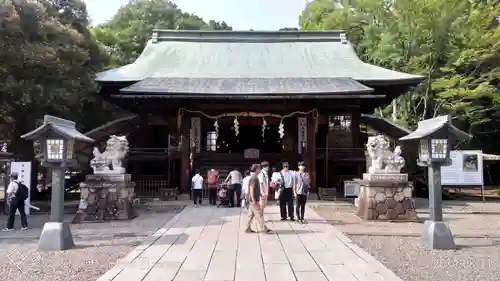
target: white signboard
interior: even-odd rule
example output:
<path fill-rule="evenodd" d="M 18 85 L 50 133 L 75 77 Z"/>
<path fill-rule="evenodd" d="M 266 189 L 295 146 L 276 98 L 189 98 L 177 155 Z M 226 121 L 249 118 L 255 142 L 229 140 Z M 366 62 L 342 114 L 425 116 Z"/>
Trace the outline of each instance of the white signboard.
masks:
<path fill-rule="evenodd" d="M 18 173 L 18 180 L 24 184 L 28 189 L 28 197 L 25 201 L 25 212 L 28 216 L 30 213 L 30 203 L 31 181 L 31 177 L 32 171 L 31 162 L 11 162 L 11 173 L 15 172 Z M 16 214 L 19 215 L 19 211 L 16 211 Z"/>
<path fill-rule="evenodd" d="M 441 167 L 441 184 L 444 186 L 448 185 L 461 186 L 467 185 L 474 186 L 483 186 L 483 158 L 482 151 L 478 150 L 454 150 L 450 152 L 451 165 Z"/>

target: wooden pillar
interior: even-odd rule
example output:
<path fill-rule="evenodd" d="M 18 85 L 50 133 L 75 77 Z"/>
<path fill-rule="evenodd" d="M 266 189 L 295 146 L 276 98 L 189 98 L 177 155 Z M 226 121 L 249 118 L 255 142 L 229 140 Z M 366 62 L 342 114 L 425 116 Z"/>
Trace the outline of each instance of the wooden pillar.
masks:
<path fill-rule="evenodd" d="M 189 193 L 189 161 L 190 141 L 189 137 L 190 123 L 190 119 L 188 114 L 184 114 L 181 118 L 181 126 L 179 134 L 179 138 L 181 142 L 180 155 L 180 164 L 181 168 L 179 172 L 180 172 L 180 181 L 181 185 L 179 190 L 184 193 Z"/>
<path fill-rule="evenodd" d="M 310 114 L 307 118 L 307 159 L 312 190 L 310 191 L 317 193 L 316 170 L 316 132 L 315 121 Z"/>
<path fill-rule="evenodd" d="M 360 125 L 360 112 L 358 111 L 352 113 L 351 123 L 351 127 L 352 137 L 353 148 L 361 148 L 361 144 Z"/>
<path fill-rule="evenodd" d="M 357 111 L 352 113 L 351 123 L 351 127 L 352 137 L 353 148 L 362 148 L 361 138 L 360 125 L 360 113 L 361 112 Z M 364 171 L 365 162 L 361 163 L 357 163 L 357 178 L 361 178 Z"/>

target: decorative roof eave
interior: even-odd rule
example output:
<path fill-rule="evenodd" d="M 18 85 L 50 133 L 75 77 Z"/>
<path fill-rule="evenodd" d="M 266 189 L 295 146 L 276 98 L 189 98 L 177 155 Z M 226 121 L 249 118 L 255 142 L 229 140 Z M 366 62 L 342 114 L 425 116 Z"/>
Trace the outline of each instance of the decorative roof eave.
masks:
<path fill-rule="evenodd" d="M 417 140 L 431 136 L 433 134 L 442 130 L 447 130 L 452 135 L 454 140 L 466 140 L 471 138 L 472 136 L 466 133 L 454 126 L 451 122 L 451 116 L 446 115 L 424 120 L 419 122 L 416 130 L 398 140 L 402 141 L 406 141 Z"/>
<path fill-rule="evenodd" d="M 416 86 L 417 86 L 423 82 L 426 78 L 427 77 L 423 76 L 414 75 L 413 77 L 409 77 L 400 79 L 390 79 L 368 80 L 356 80 L 359 82 L 371 87 L 379 86 L 394 85 L 404 85 L 409 87 Z"/>
<path fill-rule="evenodd" d="M 162 99 L 222 99 L 245 100 L 265 100 L 288 99 L 292 98 L 295 99 L 367 99 L 377 99 L 384 98 L 384 95 L 356 94 L 351 94 L 347 95 L 343 94 L 303 94 L 290 96 L 290 94 L 283 94 L 281 93 L 252 95 L 246 94 L 208 94 L 186 93 L 181 93 L 171 94 L 167 93 L 157 94 L 144 94 L 138 93 L 136 94 L 110 95 L 113 98 L 132 98 L 136 99 L 139 98 L 146 99 L 150 98 L 155 99 L 159 98 Z"/>
<path fill-rule="evenodd" d="M 368 114 L 360 114 L 360 122 L 364 123 L 369 126 L 381 133 L 387 133 L 390 137 L 394 139 L 398 139 L 403 136 L 405 136 L 412 132 L 406 128 L 399 125 L 385 118 L 379 116 Z"/>
<path fill-rule="evenodd" d="M 247 95 L 252 96 L 280 94 L 287 94 L 290 96 L 315 94 L 322 96 L 326 94 L 351 94 L 355 93 L 360 94 L 373 93 L 372 89 L 350 78 L 147 78 L 120 90 L 121 93 L 164 94 L 183 95 L 192 93 L 210 95 Z"/>
<path fill-rule="evenodd" d="M 36 129 L 21 136 L 21 138 L 29 140 L 35 140 L 41 135 L 52 131 L 66 138 L 70 139 L 74 139 L 78 141 L 85 142 L 93 142 L 94 140 L 82 134 L 76 130 L 74 122 L 67 120 L 48 115 L 44 115 L 44 122 L 41 126 Z"/>

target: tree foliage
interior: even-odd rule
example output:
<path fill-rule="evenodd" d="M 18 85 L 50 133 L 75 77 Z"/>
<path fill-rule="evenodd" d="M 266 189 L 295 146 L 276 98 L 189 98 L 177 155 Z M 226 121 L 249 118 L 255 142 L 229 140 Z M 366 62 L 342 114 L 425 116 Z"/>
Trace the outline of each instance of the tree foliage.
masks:
<path fill-rule="evenodd" d="M 496 1 L 439 0 L 401 1 L 367 0 L 356 1 L 356 7 L 334 7 L 329 0 L 315 0 L 308 5 L 301 15 L 300 24 L 303 29 L 343 29 L 347 31 L 347 36 L 354 45 L 361 59 L 380 66 L 405 72 L 425 75 L 428 79 L 410 92 L 397 100 L 397 121 L 410 127 L 414 127 L 418 121 L 441 114 L 451 114 L 459 126 L 475 136 L 469 145 L 493 152 L 500 152 L 500 146 L 490 138 L 500 138 L 499 113 L 498 104 L 499 100 L 500 48 L 500 28 L 492 28 L 490 24 L 494 17 L 500 15 L 500 4 Z M 379 113 L 386 116 L 392 113 L 392 106 L 378 110 Z"/>
<path fill-rule="evenodd" d="M 37 119 L 48 113 L 57 114 L 64 117 L 76 118 L 75 113 L 81 113 L 79 105 L 89 101 L 91 92 L 95 92 L 94 76 L 95 72 L 101 69 L 103 58 L 87 27 L 87 12 L 84 4 L 80 0 L 52 1 L 5 0 L 0 2 L 0 36 L 3 40 L 0 44 L 0 84 L 1 98 L 0 113 L 3 120 L 13 125 L 9 136 L 12 140 L 10 147 L 10 151 L 28 159 L 32 153 L 32 146 L 30 142 L 20 140 L 20 135 L 34 128 Z"/>
<path fill-rule="evenodd" d="M 133 0 L 124 6 L 106 23 L 94 27 L 92 31 L 97 41 L 101 43 L 102 48 L 108 52 L 109 56 L 109 60 L 107 63 L 107 68 L 117 67 L 133 62 L 141 53 L 147 41 L 151 38 L 152 30 L 156 28 L 188 30 L 229 30 L 233 29 L 224 22 L 219 22 L 211 20 L 207 22 L 195 15 L 183 12 L 173 2 L 165 0 Z"/>

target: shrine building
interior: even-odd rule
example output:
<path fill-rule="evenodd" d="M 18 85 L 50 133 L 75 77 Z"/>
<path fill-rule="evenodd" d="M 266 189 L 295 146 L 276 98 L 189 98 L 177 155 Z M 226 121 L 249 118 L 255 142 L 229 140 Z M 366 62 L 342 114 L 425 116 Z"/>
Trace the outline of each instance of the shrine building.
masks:
<path fill-rule="evenodd" d="M 366 163 L 364 149 L 367 126 L 396 139 L 408 132 L 382 118 L 371 115 L 377 107 L 383 106 L 423 81 L 424 77 L 390 70 L 361 61 L 343 31 L 193 31 L 155 30 L 142 53 L 134 63 L 99 73 L 96 79 L 100 86 L 100 96 L 131 112 L 131 116 L 123 118 L 87 133 L 102 141 L 110 134 L 126 134 L 130 143 L 130 151 L 127 161 L 127 171 L 131 173 L 139 196 L 155 196 L 159 189 L 167 187 L 179 187 L 180 192 L 189 192 L 190 173 L 194 167 L 205 173 L 209 168 L 216 168 L 223 174 L 235 167 L 243 171 L 253 164 L 266 160 L 279 170 L 283 161 L 287 161 L 295 169 L 298 161 L 305 161 L 311 176 L 313 188 L 337 186 L 344 180 L 362 176 Z"/>

